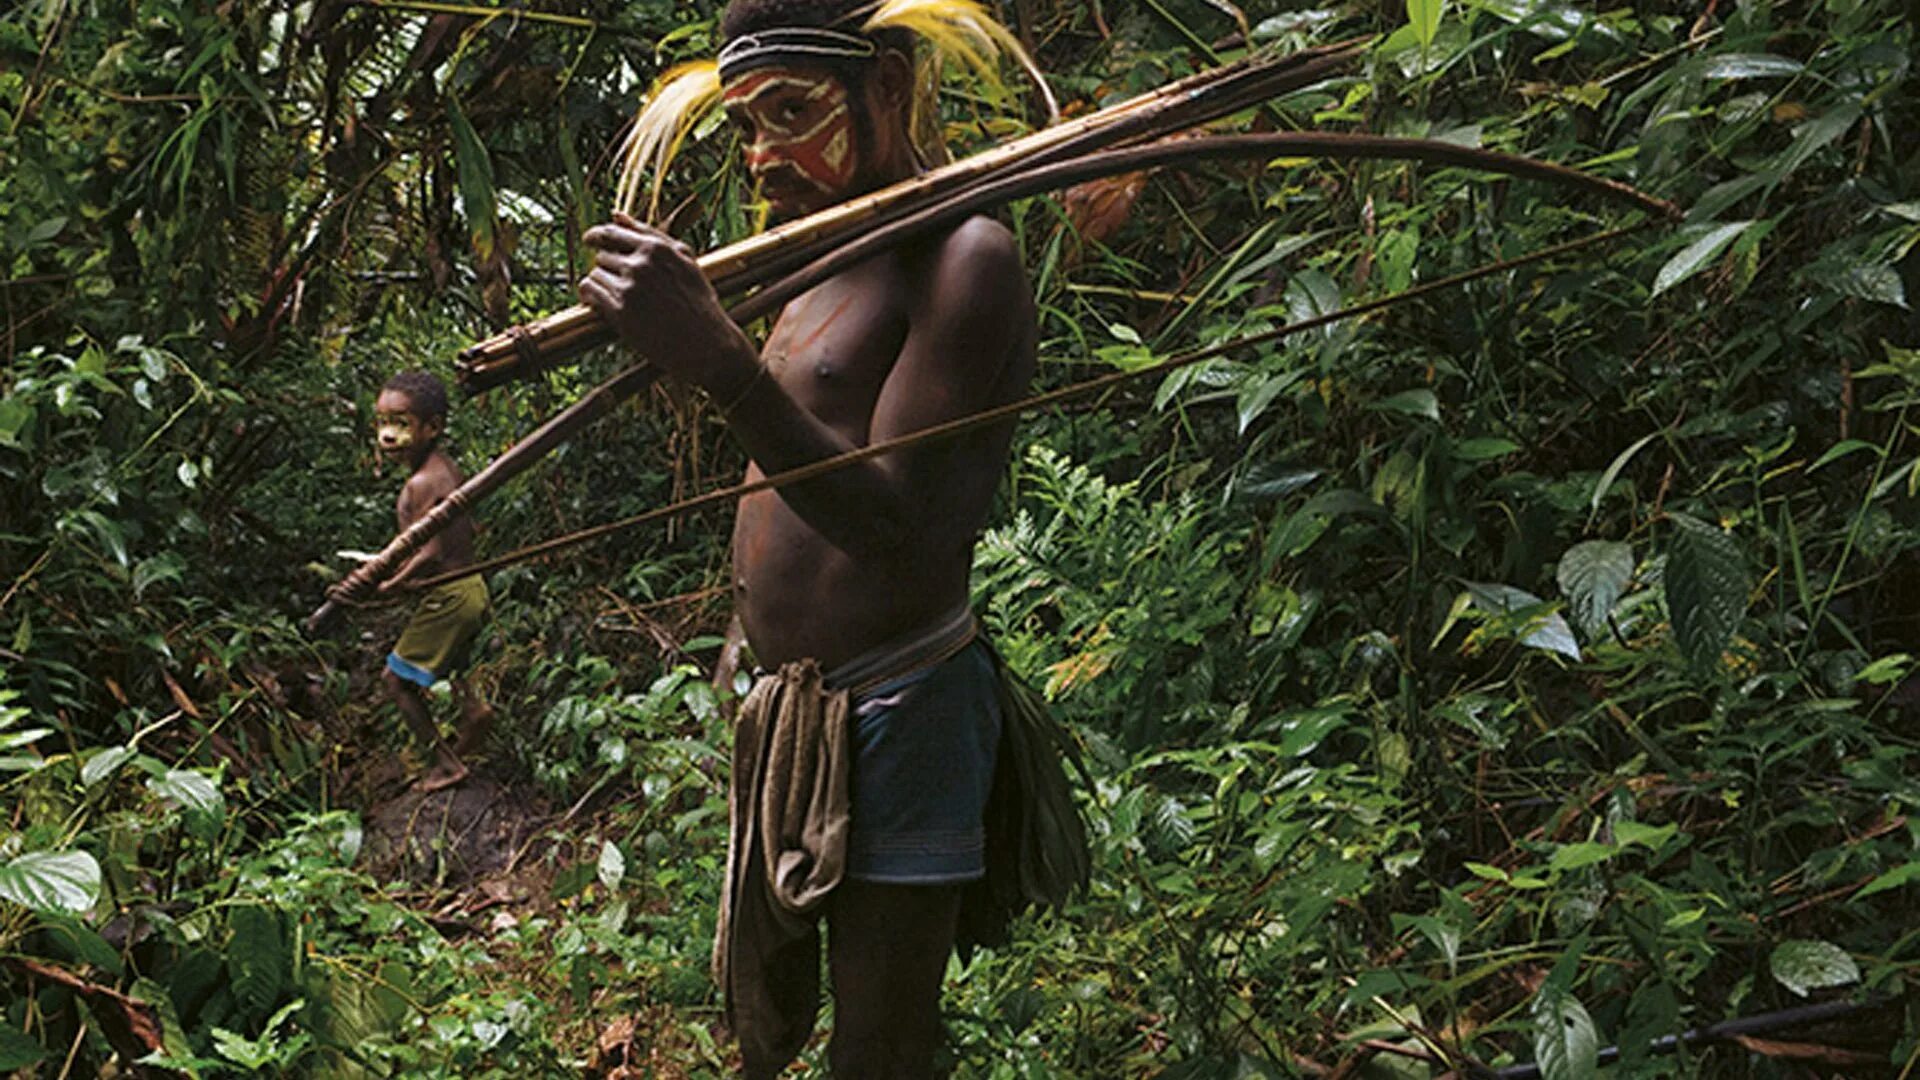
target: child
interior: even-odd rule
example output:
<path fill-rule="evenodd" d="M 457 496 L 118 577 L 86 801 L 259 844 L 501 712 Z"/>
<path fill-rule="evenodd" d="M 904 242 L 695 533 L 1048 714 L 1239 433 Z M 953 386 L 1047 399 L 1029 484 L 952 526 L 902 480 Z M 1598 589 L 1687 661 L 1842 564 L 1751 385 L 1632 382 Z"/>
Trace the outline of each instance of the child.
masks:
<path fill-rule="evenodd" d="M 479 747 L 493 718 L 490 708 L 458 675 L 488 611 L 489 600 L 484 578 L 474 574 L 438 586 L 420 596 L 414 613 L 386 661 L 386 688 L 418 741 L 432 749 L 433 762 L 414 787 L 423 794 L 459 784 L 470 773 L 461 756 Z M 463 483 L 461 471 L 437 445 L 448 418 L 446 387 L 432 374 L 413 370 L 396 375 L 384 385 L 375 405 L 379 453 L 403 463 L 410 473 L 395 506 L 401 531 Z M 413 555 L 380 588 L 385 593 L 410 583 L 471 564 L 473 528 L 470 516 L 463 514 Z M 451 748 L 440 737 L 423 692 L 441 677 L 450 680 L 462 717 L 462 731 Z"/>

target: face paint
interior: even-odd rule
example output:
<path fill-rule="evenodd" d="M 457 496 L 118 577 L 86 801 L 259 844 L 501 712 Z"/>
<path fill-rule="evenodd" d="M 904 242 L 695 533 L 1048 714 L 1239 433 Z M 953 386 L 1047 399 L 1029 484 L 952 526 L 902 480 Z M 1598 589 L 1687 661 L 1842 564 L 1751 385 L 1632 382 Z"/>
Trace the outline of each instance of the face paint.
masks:
<path fill-rule="evenodd" d="M 403 453 L 414 445 L 418 436 L 419 420 L 412 413 L 394 413 L 384 412 L 376 415 L 376 430 L 377 448 L 381 453 L 393 455 Z"/>
<path fill-rule="evenodd" d="M 834 77 L 779 67 L 755 70 L 729 83 L 723 91 L 724 105 L 748 133 L 747 165 L 756 179 L 775 186 L 802 185 L 820 194 L 838 195 L 849 186 L 856 170 L 852 106 L 845 86 Z"/>

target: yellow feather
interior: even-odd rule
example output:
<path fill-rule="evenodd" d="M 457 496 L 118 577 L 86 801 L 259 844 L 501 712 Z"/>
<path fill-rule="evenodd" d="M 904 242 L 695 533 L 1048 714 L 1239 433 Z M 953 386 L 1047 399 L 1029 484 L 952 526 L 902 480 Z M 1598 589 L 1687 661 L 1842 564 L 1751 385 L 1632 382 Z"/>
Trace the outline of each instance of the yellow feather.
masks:
<path fill-rule="evenodd" d="M 867 33 L 891 29 L 908 31 L 925 40 L 938 57 L 952 57 L 990 83 L 999 84 L 999 61 L 1003 55 L 1010 56 L 1026 73 L 1046 107 L 1050 122 L 1058 117 L 1058 106 L 1036 63 L 1011 31 L 999 23 L 978 0 L 880 0 L 862 26 Z"/>
<path fill-rule="evenodd" d="M 706 60 L 680 64 L 663 75 L 653 87 L 619 152 L 621 166 L 616 187 L 615 207 L 633 215 L 644 176 L 651 171 L 652 183 L 647 218 L 657 216 L 660 191 L 665 171 L 693 128 L 720 98 L 721 86 L 716 61 Z"/>

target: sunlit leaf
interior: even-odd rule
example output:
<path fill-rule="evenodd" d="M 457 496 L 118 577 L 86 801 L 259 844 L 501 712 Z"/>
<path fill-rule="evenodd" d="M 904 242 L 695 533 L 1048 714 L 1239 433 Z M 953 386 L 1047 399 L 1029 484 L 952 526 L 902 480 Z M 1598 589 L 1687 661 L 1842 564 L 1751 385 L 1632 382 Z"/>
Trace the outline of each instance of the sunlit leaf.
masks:
<path fill-rule="evenodd" d="M 1651 295 L 1658 296 L 1690 278 L 1706 267 L 1746 230 L 1755 224 L 1752 219 L 1719 225 L 1701 235 L 1662 266 L 1656 276 Z"/>
<path fill-rule="evenodd" d="M 1769 962 L 1770 971 L 1778 982 L 1798 996 L 1805 997 L 1812 990 L 1848 985 L 1858 982 L 1862 976 L 1853 957 L 1836 945 L 1822 940 L 1796 939 L 1783 942 L 1773 950 Z"/>
<path fill-rule="evenodd" d="M 74 850 L 63 852 L 27 852 L 0 866 L 0 898 L 38 911 L 81 912 L 91 907 L 98 898 L 101 882 L 101 870 L 96 860 L 88 852 Z"/>
<path fill-rule="evenodd" d="M 1560 561 L 1556 575 L 1559 586 L 1568 598 L 1577 625 L 1591 633 L 1605 625 L 1606 618 L 1632 578 L 1634 561 L 1629 545 L 1615 541 L 1596 540 L 1584 542 L 1569 549 Z"/>
<path fill-rule="evenodd" d="M 1599 1040 L 1591 1016 L 1571 994 L 1544 994 L 1536 1000 L 1533 1011 L 1535 1056 L 1543 1080 L 1590 1080 L 1597 1075 Z"/>

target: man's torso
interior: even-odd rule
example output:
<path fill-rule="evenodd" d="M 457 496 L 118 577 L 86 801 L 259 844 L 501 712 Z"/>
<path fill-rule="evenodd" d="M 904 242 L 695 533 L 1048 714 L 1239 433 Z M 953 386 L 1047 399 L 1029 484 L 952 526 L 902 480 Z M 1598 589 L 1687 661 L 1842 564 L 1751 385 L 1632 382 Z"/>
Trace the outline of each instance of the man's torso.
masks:
<path fill-rule="evenodd" d="M 832 544 L 790 507 L 777 490 L 742 499 L 733 532 L 736 607 L 759 662 L 769 665 L 809 656 L 830 667 L 932 621 L 966 600 L 973 543 L 985 520 L 1004 464 L 1011 424 L 957 439 L 934 452 L 940 491 L 912 493 L 914 539 L 889 554 L 860 557 Z M 772 378 L 800 405 L 857 446 L 872 442 L 875 408 L 913 323 L 930 256 L 926 250 L 909 249 L 874 257 L 789 303 L 761 352 Z M 997 378 L 993 401 L 1011 400 L 1025 386 L 1027 367 L 981 356 L 982 378 Z M 749 467 L 749 479 L 762 475 L 757 466 Z"/>

